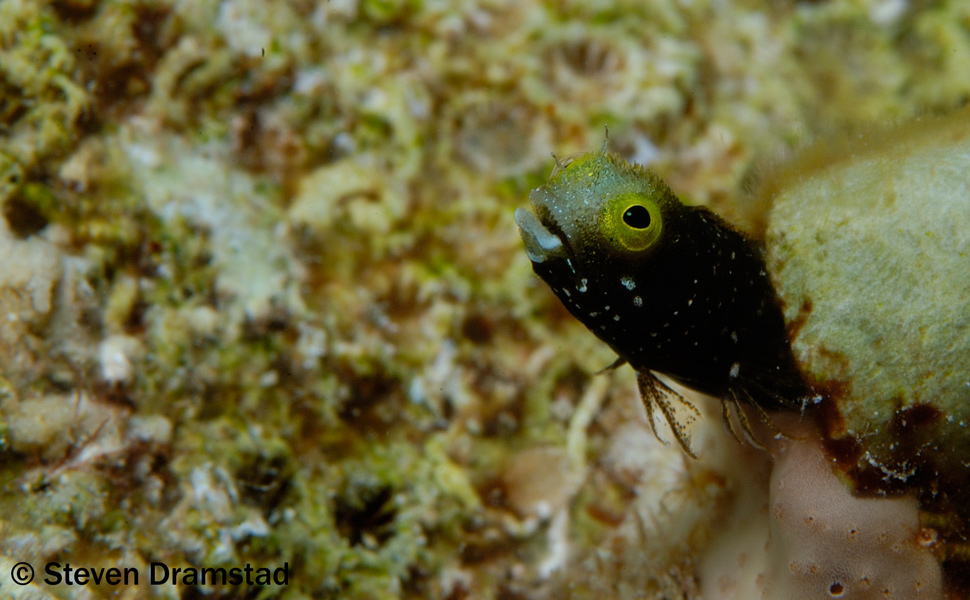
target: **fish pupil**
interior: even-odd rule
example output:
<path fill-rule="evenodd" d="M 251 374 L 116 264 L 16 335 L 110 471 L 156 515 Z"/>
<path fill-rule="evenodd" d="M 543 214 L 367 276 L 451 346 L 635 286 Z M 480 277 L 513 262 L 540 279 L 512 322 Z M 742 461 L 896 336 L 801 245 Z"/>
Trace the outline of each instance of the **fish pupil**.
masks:
<path fill-rule="evenodd" d="M 635 229 L 645 229 L 650 226 L 651 220 L 649 212 L 643 205 L 633 205 L 626 210 L 623 215 L 623 221 L 629 226 Z"/>

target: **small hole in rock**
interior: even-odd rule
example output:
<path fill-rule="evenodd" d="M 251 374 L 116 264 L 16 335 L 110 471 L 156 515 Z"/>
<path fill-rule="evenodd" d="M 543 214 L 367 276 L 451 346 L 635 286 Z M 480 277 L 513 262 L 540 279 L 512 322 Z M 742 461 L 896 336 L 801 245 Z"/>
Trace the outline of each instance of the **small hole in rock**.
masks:
<path fill-rule="evenodd" d="M 12 232 L 20 239 L 24 239 L 43 230 L 48 225 L 48 220 L 34 207 L 17 199 L 10 199 L 2 206 L 2 212 Z"/>
<path fill-rule="evenodd" d="M 394 534 L 393 525 L 397 514 L 392 501 L 394 493 L 388 486 L 379 488 L 366 488 L 350 491 L 348 497 L 338 497 L 334 511 L 334 515 L 338 531 L 352 546 L 363 545 L 373 548 L 382 545 Z"/>

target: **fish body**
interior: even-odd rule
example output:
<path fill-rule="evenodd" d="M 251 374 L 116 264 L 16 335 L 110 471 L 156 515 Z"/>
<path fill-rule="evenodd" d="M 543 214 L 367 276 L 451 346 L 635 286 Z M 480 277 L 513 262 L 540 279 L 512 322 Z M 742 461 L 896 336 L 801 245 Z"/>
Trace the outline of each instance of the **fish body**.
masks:
<path fill-rule="evenodd" d="M 517 209 L 515 217 L 535 273 L 550 286 L 569 311 L 618 354 L 618 363 L 627 362 L 637 371 L 642 396 L 649 413 L 656 403 L 671 423 L 680 444 L 690 453 L 688 435 L 675 419 L 663 392 L 670 392 L 652 373 L 663 374 L 689 387 L 738 405 L 738 417 L 749 430 L 739 403 L 751 404 L 759 411 L 796 406 L 806 392 L 792 355 L 781 310 L 764 263 L 763 248 L 708 209 L 684 205 L 656 174 L 604 151 L 583 155 L 556 171 L 548 182 L 530 193 L 531 208 Z M 725 403 L 725 420 L 731 424 Z"/>

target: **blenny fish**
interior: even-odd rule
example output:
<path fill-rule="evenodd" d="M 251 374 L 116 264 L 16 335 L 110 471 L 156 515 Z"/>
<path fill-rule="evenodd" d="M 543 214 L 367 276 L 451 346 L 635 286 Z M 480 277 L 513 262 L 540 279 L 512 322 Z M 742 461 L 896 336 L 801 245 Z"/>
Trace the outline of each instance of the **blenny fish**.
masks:
<path fill-rule="evenodd" d="M 682 449 L 692 457 L 688 428 L 678 422 L 671 399 L 680 401 L 690 412 L 688 424 L 700 415 L 695 406 L 655 377 L 658 372 L 692 389 L 721 398 L 725 425 L 740 440 L 729 415 L 732 404 L 748 438 L 754 438 L 742 404 L 752 405 L 768 424 L 767 410 L 797 407 L 807 392 L 792 355 L 780 306 L 765 266 L 762 247 L 709 209 L 682 203 L 656 174 L 606 151 L 602 151 L 585 154 L 558 166 L 548 182 L 529 193 L 531 207 L 516 209 L 515 218 L 535 273 L 548 284 L 570 312 L 619 355 L 611 369 L 627 363 L 636 371 L 638 386 L 652 428 L 655 406 L 662 412 Z"/>

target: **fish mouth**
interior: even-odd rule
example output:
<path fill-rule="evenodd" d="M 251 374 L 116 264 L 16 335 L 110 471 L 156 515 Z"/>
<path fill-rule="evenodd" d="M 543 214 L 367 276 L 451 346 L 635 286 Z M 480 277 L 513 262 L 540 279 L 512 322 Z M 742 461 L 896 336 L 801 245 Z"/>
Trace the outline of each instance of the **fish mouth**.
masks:
<path fill-rule="evenodd" d="M 525 246 L 527 255 L 533 263 L 541 263 L 551 258 L 558 257 L 566 257 L 566 252 L 562 240 L 557 234 L 550 230 L 530 208 L 520 207 L 514 213 L 515 221 L 519 228 L 520 234 Z"/>

